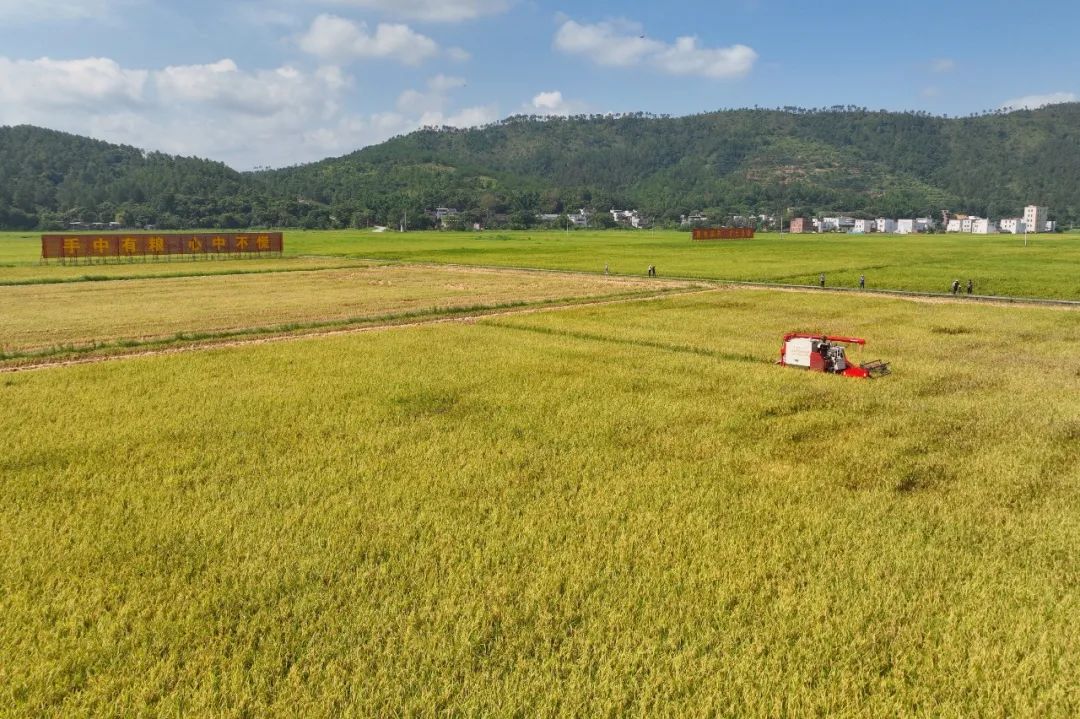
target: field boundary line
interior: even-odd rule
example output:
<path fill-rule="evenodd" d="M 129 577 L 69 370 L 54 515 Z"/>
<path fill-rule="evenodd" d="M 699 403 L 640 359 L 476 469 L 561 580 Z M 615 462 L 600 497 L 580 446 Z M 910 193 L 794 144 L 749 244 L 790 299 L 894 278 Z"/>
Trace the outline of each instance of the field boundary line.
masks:
<path fill-rule="evenodd" d="M 345 264 L 322 267 L 287 267 L 259 269 L 241 269 L 219 272 L 169 272 L 157 274 L 118 275 L 114 276 L 85 274 L 74 277 L 55 277 L 8 280 L 0 279 L 0 288 L 13 287 L 62 285 L 88 283 L 101 283 L 152 280 L 227 277 L 308 272 L 318 272 L 370 267 L 373 263 L 379 266 L 402 264 L 397 262 L 387 261 L 356 260 L 354 264 Z M 305 259 L 324 259 L 330 256 L 323 257 L 309 257 Z M 132 265 L 110 265 L 106 267 L 124 267 Z M 95 265 L 86 265 L 79 268 L 91 268 Z"/>
<path fill-rule="evenodd" d="M 224 338 L 217 340 L 199 340 L 162 348 L 114 352 L 77 357 L 63 356 L 47 360 L 0 366 L 0 375 L 55 368 L 214 350 L 234 348 L 308 339 L 315 339 L 364 333 L 450 324 L 473 324 L 485 319 L 558 311 L 580 308 L 653 301 L 671 297 L 716 292 L 724 288 L 698 286 L 687 288 L 673 288 L 654 294 L 619 296 L 593 301 L 564 302 L 552 304 L 533 304 L 511 309 L 503 308 L 480 310 L 447 316 L 443 315 L 417 320 L 394 321 L 358 326 L 265 334 L 244 339 Z"/>

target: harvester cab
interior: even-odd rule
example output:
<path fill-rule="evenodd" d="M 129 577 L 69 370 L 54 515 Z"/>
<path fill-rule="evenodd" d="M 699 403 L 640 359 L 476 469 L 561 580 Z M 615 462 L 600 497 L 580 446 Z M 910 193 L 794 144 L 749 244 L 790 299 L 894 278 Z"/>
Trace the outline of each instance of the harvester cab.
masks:
<path fill-rule="evenodd" d="M 778 364 L 819 372 L 838 374 L 850 377 L 873 378 L 881 377 L 891 373 L 888 363 L 878 360 L 856 365 L 850 362 L 845 349 L 851 345 L 861 347 L 865 345 L 865 339 L 858 338 L 797 333 L 788 333 L 784 338 Z"/>

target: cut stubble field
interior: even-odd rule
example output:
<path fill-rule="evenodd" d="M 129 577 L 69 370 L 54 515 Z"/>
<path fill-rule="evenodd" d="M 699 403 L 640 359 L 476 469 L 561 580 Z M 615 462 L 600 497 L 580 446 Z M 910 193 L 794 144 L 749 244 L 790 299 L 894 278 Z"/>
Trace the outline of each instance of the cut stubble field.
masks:
<path fill-rule="evenodd" d="M 370 323 L 408 317 L 433 316 L 461 310 L 479 310 L 669 291 L 693 287 L 692 283 L 540 272 L 396 265 L 374 265 L 347 269 L 256 274 L 27 285 L 0 287 L 0 355 L 14 358 L 44 352 L 61 358 L 65 352 L 101 348 L 122 349 L 168 340 L 193 340 Z"/>
<path fill-rule="evenodd" d="M 1075 716 L 1080 710 L 1080 641 L 1074 627 L 1080 601 L 1080 312 L 810 293 L 720 289 L 703 293 L 441 325 L 0 376 L 0 433 L 9 443 L 0 464 L 0 656 L 0 704 L 26 715 L 166 713 L 241 715 L 594 715 Z M 892 361 L 894 375 L 871 383 L 775 367 L 780 335 L 792 329 L 867 336 L 867 356 Z"/>

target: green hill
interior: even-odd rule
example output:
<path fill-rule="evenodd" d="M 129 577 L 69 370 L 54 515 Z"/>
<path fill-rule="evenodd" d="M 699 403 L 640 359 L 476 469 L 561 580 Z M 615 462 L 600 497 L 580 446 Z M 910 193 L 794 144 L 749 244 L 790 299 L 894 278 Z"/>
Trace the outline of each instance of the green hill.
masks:
<path fill-rule="evenodd" d="M 272 171 L 240 174 L 218 163 L 151 153 L 30 127 L 0 128 L 0 225 L 11 228 L 56 225 L 70 220 L 105 221 L 116 219 L 165 227 L 266 225 L 334 227 L 393 224 L 407 211 L 413 224 L 423 223 L 423 212 L 439 205 L 460 208 L 469 219 L 529 224 L 533 215 L 589 207 L 602 211 L 614 207 L 638 208 L 658 222 L 672 222 L 682 213 L 705 209 L 715 216 L 729 214 L 847 212 L 869 216 L 938 215 L 942 209 L 1000 216 L 1018 215 L 1027 203 L 1048 205 L 1054 218 L 1070 224 L 1080 217 L 1080 103 L 954 119 L 915 113 L 872 112 L 855 108 L 823 110 L 734 110 L 676 118 L 640 115 L 561 118 L 513 118 L 478 130 L 426 129 L 338 158 Z"/>

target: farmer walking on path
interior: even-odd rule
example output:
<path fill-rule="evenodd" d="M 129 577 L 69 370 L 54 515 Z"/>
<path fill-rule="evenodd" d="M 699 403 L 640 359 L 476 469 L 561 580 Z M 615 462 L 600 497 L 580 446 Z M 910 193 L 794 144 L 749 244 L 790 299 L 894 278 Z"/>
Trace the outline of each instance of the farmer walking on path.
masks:
<path fill-rule="evenodd" d="M 973 292 L 973 280 L 969 279 L 967 283 L 967 294 L 972 296 Z"/>
<path fill-rule="evenodd" d="M 952 284 L 951 291 L 954 296 L 958 294 L 960 287 L 960 280 L 954 280 Z"/>
<path fill-rule="evenodd" d="M 865 289 L 865 275 L 860 275 L 859 280 L 859 288 L 861 289 Z"/>
<path fill-rule="evenodd" d="M 825 274 L 821 273 L 819 277 L 819 283 L 821 288 L 825 288 L 826 279 Z"/>

